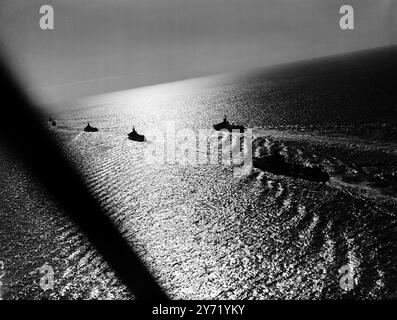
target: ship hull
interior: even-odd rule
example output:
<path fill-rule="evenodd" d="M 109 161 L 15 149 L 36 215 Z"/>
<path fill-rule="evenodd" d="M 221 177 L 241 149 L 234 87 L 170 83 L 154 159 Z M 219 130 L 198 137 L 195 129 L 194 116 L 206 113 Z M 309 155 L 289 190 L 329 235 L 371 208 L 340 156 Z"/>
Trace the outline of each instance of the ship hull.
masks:
<path fill-rule="evenodd" d="M 270 157 L 260 158 L 262 159 L 254 158 L 253 161 L 253 166 L 258 169 L 272 173 L 278 175 L 282 175 L 317 182 L 327 182 L 330 178 L 328 173 L 317 167 L 309 167 L 299 164 L 294 164 L 282 162 L 276 162 L 272 161 Z"/>
<path fill-rule="evenodd" d="M 218 131 L 225 130 L 229 131 L 230 132 L 235 131 L 244 132 L 245 128 L 243 126 L 233 125 L 225 125 L 222 123 L 218 123 L 220 124 L 213 125 L 213 128 Z"/>

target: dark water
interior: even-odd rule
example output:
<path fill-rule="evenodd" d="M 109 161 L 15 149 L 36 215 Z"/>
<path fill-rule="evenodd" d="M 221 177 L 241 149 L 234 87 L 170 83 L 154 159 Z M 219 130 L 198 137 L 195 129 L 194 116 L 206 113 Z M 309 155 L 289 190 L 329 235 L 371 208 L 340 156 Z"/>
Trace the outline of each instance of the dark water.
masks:
<path fill-rule="evenodd" d="M 83 101 L 84 108 L 55 115 L 59 126 L 48 130 L 58 138 L 66 154 L 80 169 L 90 189 L 135 248 L 166 291 L 174 298 L 251 298 L 255 299 L 336 298 L 385 298 L 396 294 L 397 242 L 397 128 L 395 83 L 397 61 L 395 49 L 271 68 L 244 75 L 207 78 L 117 93 Z M 3 298 L 130 298 L 129 294 L 73 225 L 62 216 L 62 211 L 48 196 L 44 197 L 28 170 L 3 155 L 1 178 L 3 194 L 0 201 L 3 226 L 0 231 L 2 249 L 1 256 L 8 271 L 4 281 Z M 257 157 L 265 155 L 277 143 L 288 161 L 309 165 L 321 165 L 331 176 L 331 182 L 323 184 L 279 176 L 253 169 L 246 176 L 234 177 L 233 166 L 220 163 L 203 165 L 168 163 L 154 165 L 146 162 L 145 150 L 154 143 L 150 138 L 155 129 L 163 128 L 173 120 L 177 128 L 191 128 L 196 132 L 222 120 L 225 113 L 232 121 L 254 129 L 253 155 Z M 55 289 L 44 293 L 36 283 L 40 277 L 36 269 L 45 263 L 51 264 L 55 271 Z M 354 285 L 351 291 L 341 289 L 339 268 L 350 266 L 354 277 Z M 137 143 L 125 139 L 132 125 L 149 137 L 149 143 Z M 87 121 L 101 130 L 97 134 L 81 132 Z"/>

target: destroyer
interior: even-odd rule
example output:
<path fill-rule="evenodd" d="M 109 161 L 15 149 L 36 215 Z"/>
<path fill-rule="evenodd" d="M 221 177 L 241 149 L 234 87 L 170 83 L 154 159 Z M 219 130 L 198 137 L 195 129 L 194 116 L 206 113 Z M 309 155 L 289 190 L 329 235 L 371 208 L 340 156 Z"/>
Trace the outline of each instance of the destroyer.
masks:
<path fill-rule="evenodd" d="M 133 126 L 132 132 L 128 134 L 128 139 L 135 141 L 142 142 L 146 141 L 145 140 L 145 136 L 143 135 L 138 134 L 134 127 Z"/>
<path fill-rule="evenodd" d="M 85 132 L 97 132 L 98 130 L 99 129 L 91 126 L 90 126 L 89 122 L 86 127 L 84 129 Z"/>
<path fill-rule="evenodd" d="M 234 131 L 233 130 L 241 132 L 244 132 L 245 129 L 244 126 L 240 125 L 236 125 L 231 123 L 227 120 L 226 116 L 224 116 L 223 122 L 213 125 L 213 128 L 218 131 L 225 129 L 229 131 L 230 132 Z"/>

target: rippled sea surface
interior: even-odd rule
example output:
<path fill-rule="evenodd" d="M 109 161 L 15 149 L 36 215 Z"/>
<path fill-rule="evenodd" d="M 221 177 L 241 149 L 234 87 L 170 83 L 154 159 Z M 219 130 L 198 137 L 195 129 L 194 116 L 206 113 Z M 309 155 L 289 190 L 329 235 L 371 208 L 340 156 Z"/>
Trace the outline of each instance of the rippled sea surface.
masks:
<path fill-rule="evenodd" d="M 86 100 L 75 110 L 55 114 L 58 126 L 47 130 L 59 140 L 66 155 L 80 170 L 89 188 L 137 251 L 163 288 L 174 298 L 260 299 L 383 298 L 395 295 L 397 287 L 397 156 L 396 94 L 393 85 L 397 63 L 388 53 L 373 53 L 366 55 L 340 58 L 266 69 L 246 75 L 215 77 L 156 86 L 111 94 Z M 63 216 L 62 210 L 30 175 L 29 169 L 2 151 L 1 156 L 1 198 L 0 259 L 6 264 L 2 292 L 4 298 L 62 299 L 79 298 L 123 299 L 131 296 L 74 225 Z M 225 115 L 232 121 L 254 129 L 253 155 L 262 158 L 275 143 L 289 161 L 310 166 L 320 165 L 331 175 L 331 181 L 325 184 L 275 175 L 255 169 L 240 177 L 234 177 L 232 166 L 220 163 L 199 165 L 174 163 L 153 164 L 146 161 L 145 151 L 155 143 L 151 138 L 155 130 L 164 130 L 170 121 L 174 121 L 176 128 L 209 129 Z M 55 288 L 45 292 L 39 288 L 39 269 L 45 262 L 53 266 L 55 273 Z M 342 266 L 352 268 L 353 286 L 350 291 L 341 288 Z M 144 143 L 130 141 L 126 138 L 133 125 L 150 140 Z M 100 130 L 96 133 L 83 133 L 82 128 L 89 122 Z"/>

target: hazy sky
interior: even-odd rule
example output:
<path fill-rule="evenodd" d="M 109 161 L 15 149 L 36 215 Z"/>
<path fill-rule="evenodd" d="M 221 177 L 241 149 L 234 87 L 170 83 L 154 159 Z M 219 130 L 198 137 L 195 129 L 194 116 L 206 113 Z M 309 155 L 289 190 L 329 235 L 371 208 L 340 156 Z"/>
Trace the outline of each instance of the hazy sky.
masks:
<path fill-rule="evenodd" d="M 396 0 L 360 0 L 354 1 L 322 0 L 111 0 L 4 0 L 0 3 L 0 49 L 18 73 L 24 84 L 40 101 L 45 103 L 72 99 L 93 94 L 218 73 L 238 71 L 267 65 L 342 52 L 362 49 L 396 43 L 397 25 L 393 20 L 397 19 Z M 344 4 L 354 5 L 355 13 L 355 30 L 342 31 L 339 27 L 339 7 Z M 46 4 L 53 5 L 55 12 L 55 30 L 44 31 L 39 28 L 40 6 Z"/>

